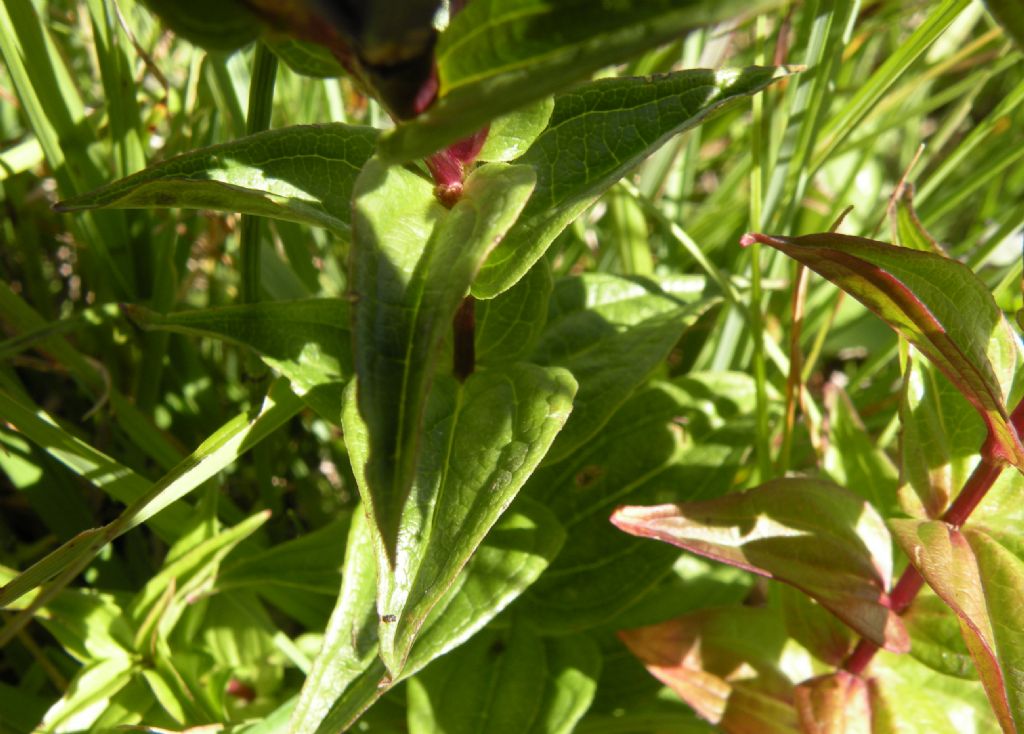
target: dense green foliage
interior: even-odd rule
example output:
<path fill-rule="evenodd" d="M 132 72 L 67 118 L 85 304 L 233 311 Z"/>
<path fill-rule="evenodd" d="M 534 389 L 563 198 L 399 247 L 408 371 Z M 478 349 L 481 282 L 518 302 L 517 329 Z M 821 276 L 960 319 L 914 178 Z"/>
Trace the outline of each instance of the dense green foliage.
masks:
<path fill-rule="evenodd" d="M 1020 342 L 1024 181 L 1024 13 L 1016 0 L 636 0 L 316 1 L 4 0 L 0 19 L 0 626 L 0 734 L 207 727 L 254 734 L 361 731 L 389 734 L 755 734 L 1024 733 L 1024 508 L 1024 367 Z"/>

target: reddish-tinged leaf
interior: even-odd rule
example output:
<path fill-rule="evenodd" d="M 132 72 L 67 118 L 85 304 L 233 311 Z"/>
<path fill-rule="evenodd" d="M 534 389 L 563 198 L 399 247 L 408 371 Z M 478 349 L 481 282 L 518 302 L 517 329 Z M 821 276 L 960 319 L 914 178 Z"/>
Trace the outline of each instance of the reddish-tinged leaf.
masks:
<path fill-rule="evenodd" d="M 806 734 L 872 734 L 872 713 L 868 686 L 864 680 L 840 669 L 835 673 L 812 678 L 800 684 L 795 691 L 794 698 L 802 732 Z"/>
<path fill-rule="evenodd" d="M 819 601 L 826 608 L 865 637 L 892 651 L 907 652 L 910 642 L 901 621 L 888 607 L 887 591 L 891 578 L 891 539 L 882 519 L 866 501 L 833 483 L 804 479 L 779 479 L 745 492 L 707 501 L 646 507 L 621 507 L 610 518 L 615 525 L 630 534 L 662 540 L 695 553 L 788 583 Z"/>
<path fill-rule="evenodd" d="M 791 704 L 792 684 L 776 667 L 777 649 L 784 642 L 785 630 L 771 622 L 767 609 L 728 608 L 716 610 L 704 610 L 656 625 L 618 632 L 620 638 L 651 674 L 675 692 L 702 717 L 728 734 L 794 734 L 798 731 L 796 715 Z"/>
<path fill-rule="evenodd" d="M 743 244 L 758 242 L 774 247 L 812 269 L 858 299 L 916 347 L 950 379 L 984 417 L 993 440 L 989 452 L 1024 468 L 1024 448 L 1009 421 L 1005 400 L 1014 365 L 1006 363 L 1007 349 L 1015 349 L 1014 338 L 985 284 L 964 264 L 931 252 L 916 251 L 862 238 L 830 233 L 794 237 L 754 234 L 744 235 Z"/>
<path fill-rule="evenodd" d="M 856 637 L 855 633 L 820 604 L 800 591 L 786 585 L 779 585 L 778 589 L 784 621 L 790 636 L 820 660 L 832 667 L 839 667 L 849 654 Z"/>
<path fill-rule="evenodd" d="M 926 582 L 959 615 L 963 635 L 995 714 L 1004 732 L 1015 734 L 1024 716 L 1024 680 L 1019 673 L 1024 663 L 1024 636 L 1021 632 L 1019 606 L 1024 594 L 1024 563 L 986 534 L 975 530 L 962 532 L 940 521 L 892 520 L 891 525 L 896 538 Z"/>

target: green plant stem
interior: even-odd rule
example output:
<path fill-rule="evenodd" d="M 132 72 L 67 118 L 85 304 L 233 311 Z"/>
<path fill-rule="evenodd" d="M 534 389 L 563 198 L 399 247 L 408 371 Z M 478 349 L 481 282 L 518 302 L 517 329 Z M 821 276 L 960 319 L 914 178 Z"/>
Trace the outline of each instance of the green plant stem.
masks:
<path fill-rule="evenodd" d="M 982 458 L 953 502 L 940 519 L 955 529 L 961 528 L 994 484 L 1006 466 L 1005 462 L 987 455 L 983 450 Z M 909 607 L 924 584 L 923 578 L 913 565 L 908 565 L 893 589 L 889 606 L 897 614 L 903 614 Z M 843 664 L 842 669 L 856 675 L 861 674 L 877 652 L 879 646 L 862 638 L 855 649 Z M 1018 433 L 1024 431 L 1024 399 L 1016 407 L 1011 416 L 1011 423 Z"/>
<path fill-rule="evenodd" d="M 767 373 L 764 343 L 764 332 L 762 308 L 761 258 L 760 245 L 756 243 L 750 247 L 751 267 L 750 316 L 750 332 L 753 349 L 753 368 L 756 390 L 756 413 L 757 433 L 756 454 L 760 481 L 766 481 L 772 477 L 771 447 L 771 435 L 768 416 L 767 393 Z M 765 120 L 762 95 L 753 96 L 751 191 L 750 195 L 751 225 L 758 232 L 762 227 L 766 147 Z M 756 26 L 759 48 L 757 63 L 764 63 L 763 49 L 767 35 L 767 19 L 762 15 L 757 18 Z"/>
<path fill-rule="evenodd" d="M 258 43 L 256 50 L 250 87 L 246 125 L 246 131 L 249 135 L 269 129 L 277 70 L 277 56 L 263 43 Z M 239 242 L 240 247 L 241 299 L 243 303 L 253 303 L 259 301 L 261 264 L 260 249 L 263 222 L 260 218 L 244 214 L 241 218 Z"/>

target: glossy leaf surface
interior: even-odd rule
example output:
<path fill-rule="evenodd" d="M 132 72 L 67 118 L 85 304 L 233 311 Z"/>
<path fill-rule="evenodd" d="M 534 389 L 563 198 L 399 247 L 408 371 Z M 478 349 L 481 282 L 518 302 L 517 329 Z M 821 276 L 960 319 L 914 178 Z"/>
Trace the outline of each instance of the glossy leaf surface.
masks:
<path fill-rule="evenodd" d="M 494 163 L 477 169 L 466 182 L 463 196 L 449 212 L 436 201 L 431 183 L 399 167 L 389 168 L 374 159 L 365 168 L 356 187 L 351 278 L 356 296 L 353 317 L 357 410 L 347 411 L 345 433 L 366 435 L 362 463 L 354 467 L 361 492 L 379 533 L 383 567 L 393 567 L 402 516 L 415 474 L 424 410 L 442 339 L 451 330 L 452 318 L 483 260 L 514 221 L 531 193 L 535 177 L 529 168 Z"/>
<path fill-rule="evenodd" d="M 891 540 L 882 520 L 869 504 L 835 484 L 805 479 L 779 479 L 745 492 L 703 502 L 647 507 L 621 507 L 612 515 L 612 522 L 627 533 L 664 541 L 685 549 L 792 585 L 807 593 L 864 636 L 889 649 L 906 652 L 910 642 L 900 619 L 889 610 L 887 592 L 892 574 Z"/>
<path fill-rule="evenodd" d="M 575 382 L 566 371 L 523 364 L 507 368 L 476 372 L 461 384 L 451 377 L 437 377 L 428 401 L 420 459 L 408 503 L 403 512 L 392 573 L 379 582 L 378 607 L 382 619 L 380 632 L 381 656 L 394 676 L 400 674 L 416 636 L 428 613 L 446 592 L 502 512 L 508 507 L 549 447 L 571 411 Z M 345 436 L 355 467 L 366 463 L 367 437 L 357 430 Z M 346 425 L 359 425 L 354 419 Z"/>
<path fill-rule="evenodd" d="M 373 128 L 332 123 L 320 125 L 297 126 L 273 130 L 187 153 L 153 165 L 145 170 L 91 192 L 65 200 L 57 205 L 58 211 L 71 212 L 89 209 L 174 207 L 206 209 L 255 215 L 324 227 L 346 238 L 349 234 L 350 200 L 356 178 L 363 165 L 372 155 L 378 132 Z"/>
<path fill-rule="evenodd" d="M 497 523 L 450 589 L 430 613 L 408 658 L 403 677 L 413 676 L 428 663 L 468 640 L 534 581 L 558 552 L 564 540 L 564 532 L 549 511 L 535 503 L 521 501 Z M 368 527 L 361 521 L 360 543 L 351 561 L 363 576 L 352 578 L 351 587 L 343 581 L 342 592 L 328 627 L 327 637 L 313 668 L 319 682 L 313 682 L 313 673 L 303 690 L 300 705 L 291 724 L 290 732 L 336 732 L 348 726 L 393 683 L 378 655 L 376 632 L 378 625 L 374 596 L 373 548 Z M 346 652 L 357 638 L 362 646 L 356 658 Z"/>
<path fill-rule="evenodd" d="M 744 242 L 757 241 L 776 248 L 838 285 L 870 308 L 933 362 L 980 412 L 996 442 L 992 449 L 1005 459 L 1024 466 L 1024 448 L 1009 422 L 1006 402 L 1015 367 L 1015 338 L 985 285 L 966 265 L 933 253 L 910 250 L 862 238 L 830 233 L 791 238 L 758 234 L 745 236 Z"/>
<path fill-rule="evenodd" d="M 738 70 L 689 70 L 648 78 L 619 78 L 602 80 L 580 86 L 556 97 L 548 127 L 516 162 L 534 168 L 538 184 L 522 216 L 488 260 L 472 290 L 479 298 L 491 298 L 512 286 L 540 258 L 557 235 L 605 191 L 675 135 L 710 119 L 713 115 L 763 89 L 787 73 L 776 67 L 754 67 Z"/>
<path fill-rule="evenodd" d="M 510 4 L 502 0 L 479 0 L 462 9 L 439 38 L 435 51 L 439 84 L 438 97 L 426 112 L 382 140 L 381 150 L 386 159 L 403 161 L 427 155 L 471 134 L 493 118 L 559 91 L 607 65 L 620 62 L 632 55 L 680 37 L 688 30 L 734 16 L 738 10 L 749 12 L 771 3 L 743 3 L 736 0 L 713 2 L 706 0 L 651 0 L 622 3 L 608 1 L 562 0 L 555 2 L 527 0 Z"/>

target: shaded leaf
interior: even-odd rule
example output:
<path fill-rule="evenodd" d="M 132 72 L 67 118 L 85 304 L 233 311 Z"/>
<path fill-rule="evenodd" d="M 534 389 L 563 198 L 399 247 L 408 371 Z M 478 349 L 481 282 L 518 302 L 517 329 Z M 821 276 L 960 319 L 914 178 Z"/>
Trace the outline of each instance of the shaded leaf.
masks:
<path fill-rule="evenodd" d="M 898 471 L 884 451 L 879 448 L 874 440 L 866 430 L 847 393 L 839 387 L 829 386 L 826 393 L 826 403 L 829 407 L 829 439 L 823 462 L 825 470 L 834 481 L 860 495 L 887 518 L 898 513 L 897 493 L 899 481 Z"/>
<path fill-rule="evenodd" d="M 493 118 L 568 87 L 601 68 L 682 36 L 685 31 L 774 4 L 769 2 L 746 3 L 735 0 L 712 2 L 705 0 L 648 0 L 642 3 L 588 2 L 581 0 L 522 0 L 511 6 L 503 0 L 481 0 L 468 5 L 457 14 L 439 38 L 435 51 L 439 88 L 437 98 L 428 110 L 381 140 L 381 153 L 387 160 L 402 161 L 425 156 L 475 132 Z"/>
<path fill-rule="evenodd" d="M 843 670 L 816 677 L 803 682 L 795 689 L 794 697 L 802 731 L 806 734 L 872 734 L 872 713 L 868 685 L 864 680 Z"/>
<path fill-rule="evenodd" d="M 601 660 L 596 644 L 589 637 L 539 637 L 523 624 L 514 622 L 509 628 L 484 630 L 465 645 L 440 660 L 409 682 L 409 729 L 411 734 L 442 732 L 449 734 L 475 734 L 484 731 L 500 734 L 568 734 L 589 705 L 594 693 Z"/>
<path fill-rule="evenodd" d="M 144 170 L 91 192 L 62 201 L 54 207 L 61 212 L 103 208 L 136 208 L 175 207 L 207 209 L 255 215 L 324 227 L 345 238 L 349 235 L 350 199 L 357 174 L 372 154 L 378 132 L 372 128 L 330 123 L 276 129 L 186 153 L 153 165 Z"/>
<path fill-rule="evenodd" d="M 853 647 L 855 636 L 852 630 L 812 598 L 792 587 L 781 584 L 770 590 L 780 598 L 782 614 L 790 636 L 804 647 L 813 655 L 830 666 L 840 667 Z"/>
<path fill-rule="evenodd" d="M 991 14 L 1003 28 L 1011 39 L 1017 44 L 1018 48 L 1024 49 L 1024 8 L 1015 0 L 985 0 L 985 4 Z"/>
<path fill-rule="evenodd" d="M 891 525 L 898 541 L 926 582 L 960 617 L 963 635 L 993 709 L 1004 732 L 1017 732 L 1024 721 L 1024 684 L 1017 672 L 1024 666 L 1024 640 L 1019 627 L 1019 604 L 1024 595 L 1024 561 L 990 535 L 979 530 L 969 529 L 962 532 L 940 521 L 892 520 Z"/>
<path fill-rule="evenodd" d="M 957 615 L 938 597 L 926 587 L 916 598 L 902 618 L 911 638 L 911 655 L 921 663 L 942 674 L 968 680 L 978 680 L 968 649 L 963 639 Z"/>
<path fill-rule="evenodd" d="M 302 75 L 317 78 L 329 78 L 343 76 L 347 73 L 332 53 L 324 46 L 292 38 L 268 35 L 263 41 L 277 57 L 293 71 Z"/>
<path fill-rule="evenodd" d="M 519 214 L 534 185 L 533 171 L 525 167 L 491 163 L 476 170 L 466 182 L 463 196 L 449 213 L 435 200 L 431 183 L 400 167 L 389 168 L 374 159 L 363 170 L 356 187 L 351 278 L 357 299 L 353 311 L 356 380 L 353 384 L 358 409 L 346 410 L 345 429 L 349 435 L 364 434 L 367 442 L 360 464 L 353 464 L 359 487 L 379 536 L 382 568 L 393 568 L 402 515 L 413 482 L 427 397 L 443 336 L 451 329 L 452 318 L 483 260 Z"/>
<path fill-rule="evenodd" d="M 512 288 L 493 299 L 476 302 L 476 358 L 479 363 L 507 364 L 526 356 L 545 327 L 550 296 L 554 286 L 550 267 L 545 260 L 541 260 Z"/>
<path fill-rule="evenodd" d="M 864 636 L 879 645 L 897 651 L 909 650 L 909 640 L 899 618 L 887 607 L 892 568 L 890 537 L 882 520 L 869 504 L 837 485 L 808 479 L 782 479 L 771 481 L 749 491 L 708 501 L 646 507 L 621 507 L 612 515 L 612 522 L 627 533 L 664 541 L 685 549 L 790 584 L 807 593 Z"/>
<path fill-rule="evenodd" d="M 546 326 L 531 356 L 533 362 L 566 367 L 580 383 L 572 414 L 545 461 L 552 464 L 570 455 L 602 429 L 611 416 L 666 357 L 681 335 L 713 302 L 707 299 L 689 304 L 649 282 L 596 273 L 557 282 L 550 302 Z"/>
<path fill-rule="evenodd" d="M 1015 367 L 1016 339 L 995 303 L 987 286 L 964 264 L 933 253 L 910 250 L 862 238 L 830 233 L 793 238 L 759 234 L 744 236 L 744 243 L 756 241 L 776 248 L 830 280 L 865 304 L 934 363 L 960 390 L 985 419 L 994 443 L 990 448 L 1002 457 L 1024 468 L 1024 448 L 1009 421 L 1006 402 Z"/>
<path fill-rule="evenodd" d="M 576 383 L 566 371 L 523 364 L 502 369 L 476 372 L 461 384 L 451 377 L 437 377 L 429 398 L 425 416 L 423 444 L 410 498 L 402 516 L 400 538 L 391 573 L 378 584 L 378 607 L 382 620 L 380 632 L 381 656 L 393 676 L 397 676 L 428 613 L 443 596 L 500 515 L 507 508 L 548 449 L 570 412 Z M 367 437 L 356 429 L 345 437 L 355 467 L 366 462 Z"/>
<path fill-rule="evenodd" d="M 243 3 L 233 0 L 215 3 L 209 3 L 204 0 L 144 0 L 145 5 L 158 15 L 162 21 L 176 33 L 194 44 L 203 48 L 226 51 L 233 51 L 255 40 L 262 29 L 262 25 Z"/>
<path fill-rule="evenodd" d="M 476 297 L 491 298 L 512 286 L 542 256 L 557 235 L 604 192 L 673 136 L 698 125 L 729 106 L 765 88 L 787 72 L 775 67 L 752 67 L 741 70 L 690 70 L 647 78 L 610 78 L 583 85 L 557 97 L 549 126 L 516 162 L 533 167 L 537 175 L 536 189 L 521 217 L 488 260 L 472 288 Z"/>
<path fill-rule="evenodd" d="M 629 536 L 617 531 L 607 520 L 612 509 L 622 501 L 660 502 L 672 499 L 720 496 L 730 487 L 749 444 L 738 447 L 717 443 L 714 434 L 704 444 L 692 445 L 679 425 L 696 408 L 687 393 L 664 383 L 655 383 L 630 398 L 596 437 L 565 461 L 544 467 L 534 473 L 522 494 L 549 507 L 561 520 L 570 535 L 565 547 L 545 574 L 527 592 L 518 603 L 519 611 L 530 624 L 547 633 L 567 634 L 610 622 L 668 576 L 679 554 L 676 549 Z"/>
<path fill-rule="evenodd" d="M 768 609 L 763 608 L 733 607 L 717 610 L 706 610 L 656 625 L 619 632 L 619 637 L 654 677 L 668 686 L 701 716 L 727 734 L 785 733 L 794 734 L 797 730 L 797 717 L 792 705 L 792 684 L 777 666 L 787 634 Z"/>
<path fill-rule="evenodd" d="M 967 480 L 985 438 L 984 422 L 961 392 L 934 366 L 913 353 L 905 374 L 900 407 L 901 434 L 900 445 L 903 478 L 916 497 L 916 502 L 904 491 L 901 497 L 903 507 L 911 513 L 937 519 L 946 508 L 951 498 Z"/>

